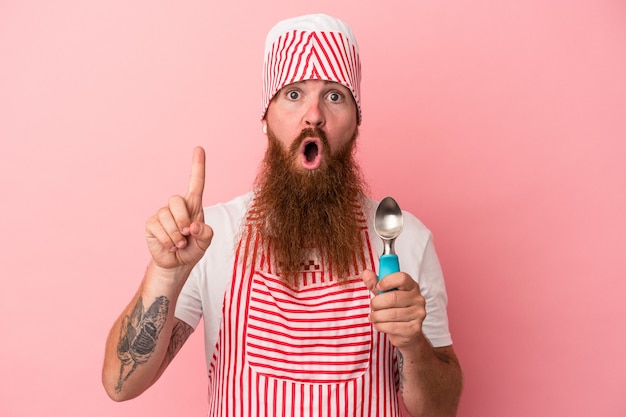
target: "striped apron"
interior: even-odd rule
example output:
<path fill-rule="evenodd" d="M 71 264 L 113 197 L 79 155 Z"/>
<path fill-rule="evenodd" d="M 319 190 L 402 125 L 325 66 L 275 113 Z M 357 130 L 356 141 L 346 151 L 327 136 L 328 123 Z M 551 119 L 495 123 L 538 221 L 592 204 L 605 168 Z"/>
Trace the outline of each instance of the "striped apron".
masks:
<path fill-rule="evenodd" d="M 340 284 L 324 266 L 323 260 L 313 258 L 302 266 L 301 285 L 293 289 L 276 274 L 268 248 L 262 246 L 249 232 L 244 232 L 238 246 L 232 282 L 225 293 L 220 331 L 209 369 L 208 412 L 209 417 L 356 417 L 360 416 L 400 417 L 397 395 L 398 375 L 394 350 L 386 335 L 375 330 L 368 320 L 371 295 L 359 276 L 364 268 L 374 269 L 374 258 L 364 217 L 362 215 L 364 248 L 360 259 L 355 259 L 353 272 L 347 282 Z"/>

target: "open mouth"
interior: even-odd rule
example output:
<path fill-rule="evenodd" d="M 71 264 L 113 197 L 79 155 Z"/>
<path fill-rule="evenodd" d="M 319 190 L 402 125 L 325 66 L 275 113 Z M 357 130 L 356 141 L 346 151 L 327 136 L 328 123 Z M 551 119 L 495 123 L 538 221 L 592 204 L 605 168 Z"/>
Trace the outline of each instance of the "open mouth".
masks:
<path fill-rule="evenodd" d="M 304 155 L 308 163 L 309 162 L 313 162 L 317 157 L 319 153 L 319 149 L 316 143 L 314 142 L 310 142 L 305 145 L 304 151 Z"/>
<path fill-rule="evenodd" d="M 300 149 L 301 153 L 301 162 L 304 168 L 310 170 L 319 168 L 322 159 L 321 152 L 321 148 L 322 144 L 318 138 L 310 138 L 304 141 L 303 141 Z"/>

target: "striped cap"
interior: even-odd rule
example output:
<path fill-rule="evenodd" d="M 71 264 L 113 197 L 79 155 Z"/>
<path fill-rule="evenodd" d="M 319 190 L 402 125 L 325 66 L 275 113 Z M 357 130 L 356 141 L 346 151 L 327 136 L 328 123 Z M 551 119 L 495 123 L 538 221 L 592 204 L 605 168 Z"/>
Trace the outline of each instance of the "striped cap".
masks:
<path fill-rule="evenodd" d="M 358 45 L 352 31 L 344 22 L 331 16 L 320 14 L 314 14 L 287 19 L 276 24 L 267 35 L 265 47 L 263 73 L 262 114 L 263 119 L 272 98 L 283 87 L 295 82 L 313 79 L 332 81 L 342 84 L 351 91 L 358 109 L 358 124 L 361 122 L 360 88 L 361 68 Z"/>

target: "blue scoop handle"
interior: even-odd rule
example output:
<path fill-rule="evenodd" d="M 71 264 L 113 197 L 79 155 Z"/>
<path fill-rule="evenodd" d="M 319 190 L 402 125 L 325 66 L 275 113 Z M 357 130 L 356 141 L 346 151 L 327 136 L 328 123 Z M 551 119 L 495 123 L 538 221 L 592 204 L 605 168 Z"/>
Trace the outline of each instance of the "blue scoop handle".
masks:
<path fill-rule="evenodd" d="M 400 271 L 399 264 L 398 256 L 395 254 L 385 254 L 380 256 L 379 271 L 378 280 L 380 280 L 384 277 L 392 273 Z"/>

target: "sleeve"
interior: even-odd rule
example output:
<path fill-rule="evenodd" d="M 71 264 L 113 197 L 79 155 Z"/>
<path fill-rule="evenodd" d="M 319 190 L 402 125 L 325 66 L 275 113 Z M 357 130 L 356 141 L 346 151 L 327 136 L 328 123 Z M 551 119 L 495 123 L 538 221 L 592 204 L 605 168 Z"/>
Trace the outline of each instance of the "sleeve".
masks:
<path fill-rule="evenodd" d="M 418 275 L 418 282 L 423 295 L 426 301 L 426 309 L 427 315 L 422 325 L 423 331 L 434 347 L 440 347 L 452 345 L 452 339 L 449 330 L 447 311 L 447 294 L 442 271 L 434 246 L 430 232 L 422 255 Z"/>
<path fill-rule="evenodd" d="M 199 287 L 200 278 L 203 268 L 200 267 L 201 261 L 193 269 L 178 298 L 175 311 L 175 316 L 179 319 L 196 329 L 202 317 L 202 299 Z"/>

